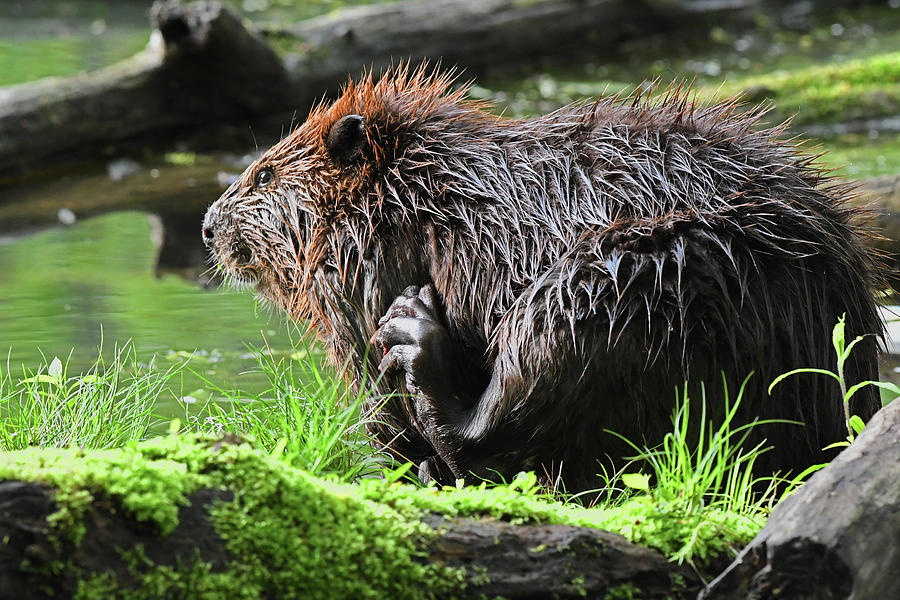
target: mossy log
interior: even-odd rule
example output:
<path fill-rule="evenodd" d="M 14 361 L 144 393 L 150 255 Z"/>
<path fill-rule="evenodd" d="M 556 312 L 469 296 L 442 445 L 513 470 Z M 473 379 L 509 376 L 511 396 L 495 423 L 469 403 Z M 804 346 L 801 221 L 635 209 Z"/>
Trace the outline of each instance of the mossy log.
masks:
<path fill-rule="evenodd" d="M 898 598 L 897 575 L 900 571 L 900 446 L 900 402 L 895 401 L 877 413 L 859 437 L 827 467 L 817 473 L 796 492 L 775 507 L 763 529 L 735 560 L 701 595 L 703 600 L 789 598 L 795 600 L 849 599 L 854 600 Z"/>
<path fill-rule="evenodd" d="M 657 598 L 687 597 L 699 588 L 696 576 L 652 550 L 629 543 L 620 536 L 588 527 L 542 524 L 534 511 L 549 507 L 528 496 L 494 494 L 492 490 L 439 492 L 373 480 L 351 486 L 314 478 L 235 440 L 221 441 L 175 436 L 117 450 L 105 451 L 34 449 L 0 456 L 0 596 L 20 599 L 53 598 L 419 598 L 468 597 L 547 598 L 612 597 Z M 474 497 L 481 507 L 464 506 Z"/>

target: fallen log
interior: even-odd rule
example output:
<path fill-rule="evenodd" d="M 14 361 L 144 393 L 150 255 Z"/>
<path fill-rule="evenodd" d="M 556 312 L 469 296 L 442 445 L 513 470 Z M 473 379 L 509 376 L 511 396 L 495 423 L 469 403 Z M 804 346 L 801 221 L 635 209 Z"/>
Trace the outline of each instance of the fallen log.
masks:
<path fill-rule="evenodd" d="M 541 524 L 529 519 L 527 507 L 511 511 L 520 524 L 470 513 L 447 503 L 447 514 L 415 507 L 418 501 L 435 502 L 445 493 L 371 481 L 365 486 L 347 486 L 317 479 L 251 449 L 237 440 L 217 441 L 180 436 L 119 450 L 97 451 L 38 449 L 0 455 L 0 596 L 19 599 L 85 597 L 136 597 L 347 598 L 419 598 L 448 597 L 565 598 L 598 597 L 661 598 L 685 597 L 699 588 L 698 579 L 686 568 L 674 564 L 655 551 L 629 543 L 619 535 L 585 527 Z M 491 514 L 491 490 L 482 490 L 485 514 Z"/>
<path fill-rule="evenodd" d="M 704 600 L 788 598 L 794 600 L 839 598 L 856 600 L 897 598 L 897 575 L 900 571 L 900 446 L 900 402 L 895 401 L 876 414 L 859 437 L 827 467 L 817 473 L 797 491 L 775 507 L 763 529 L 726 570 L 711 583 L 699 597 Z"/>
<path fill-rule="evenodd" d="M 106 144 L 136 138 L 151 141 L 181 129 L 258 113 L 274 106 L 284 106 L 288 100 L 289 84 L 280 59 L 262 38 L 245 28 L 236 16 L 216 2 L 198 2 L 185 9 L 176 2 L 157 2 L 152 11 L 154 30 L 147 48 L 136 56 L 100 71 L 68 77 L 47 78 L 35 82 L 0 88 L 0 174 L 16 173 L 46 166 L 55 161 L 94 156 Z"/>
<path fill-rule="evenodd" d="M 460 66 L 470 76 L 484 69 L 519 64 L 545 57 L 596 55 L 611 51 L 623 40 L 661 31 L 666 24 L 674 26 L 671 18 L 680 10 L 671 3 L 636 3 L 625 0 L 539 0 L 528 2 L 512 0 L 427 0 L 354 7 L 286 27 L 270 27 L 263 30 L 269 38 L 288 38 L 301 44 L 301 50 L 287 55 L 285 63 L 297 85 L 302 84 L 333 93 L 348 75 L 368 66 L 378 71 L 402 60 L 441 62 L 444 66 Z"/>

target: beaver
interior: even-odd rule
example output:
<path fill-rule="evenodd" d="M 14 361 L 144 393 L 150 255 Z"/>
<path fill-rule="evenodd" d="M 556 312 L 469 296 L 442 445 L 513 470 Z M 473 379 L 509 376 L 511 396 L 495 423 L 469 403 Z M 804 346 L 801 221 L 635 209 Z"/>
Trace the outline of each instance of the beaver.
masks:
<path fill-rule="evenodd" d="M 570 491 L 591 488 L 608 460 L 618 466 L 630 450 L 613 432 L 638 444 L 658 444 L 669 430 L 678 389 L 705 400 L 706 419 L 722 419 L 742 380 L 750 373 L 734 423 L 771 419 L 799 421 L 755 426 L 748 442 L 772 446 L 756 464 L 763 469 L 795 472 L 822 459 L 821 448 L 846 436 L 840 388 L 831 378 L 806 374 L 784 380 L 768 395 L 765 388 L 775 376 L 798 367 L 833 369 L 832 327 L 845 314 L 848 336 L 867 335 L 848 359 L 844 372 L 850 382 L 877 378 L 877 338 L 882 329 L 873 297 L 876 270 L 849 189 L 832 180 L 782 136 L 783 127 L 758 128 L 763 109 L 739 110 L 738 100 L 702 104 L 676 88 L 661 98 L 611 97 L 569 106 L 530 121 L 494 116 L 449 74 L 403 67 L 348 83 L 336 101 L 313 108 L 307 120 L 263 155 L 210 207 L 203 224 L 203 238 L 234 283 L 256 285 L 259 294 L 313 327 L 335 365 L 346 365 L 350 378 L 387 401 L 369 428 L 380 444 L 399 459 L 417 462 L 421 477 L 444 483 L 460 478 L 508 478 L 522 469 L 561 479 Z M 881 406 L 874 388 L 857 391 L 850 410 L 866 420 Z"/>

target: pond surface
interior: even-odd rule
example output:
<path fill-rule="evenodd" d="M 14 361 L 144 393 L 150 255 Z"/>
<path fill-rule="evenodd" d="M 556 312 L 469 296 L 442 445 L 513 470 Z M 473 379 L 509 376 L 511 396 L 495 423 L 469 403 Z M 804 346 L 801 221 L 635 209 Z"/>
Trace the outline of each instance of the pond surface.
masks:
<path fill-rule="evenodd" d="M 264 345 L 264 335 L 274 349 L 289 350 L 293 327 L 266 308 L 257 306 L 251 294 L 207 289 L 173 274 L 155 277 L 157 246 L 152 237 L 156 225 L 146 213 L 122 212 L 80 221 L 69 227 L 58 227 L 23 238 L 0 240 L 0 296 L 4 305 L 0 315 L 0 347 L 11 347 L 10 362 L 13 369 L 21 364 L 33 366 L 43 359 L 71 356 L 70 373 L 76 373 L 94 361 L 102 338 L 107 356 L 115 344 L 131 340 L 143 361 L 156 354 L 159 361 L 178 360 L 199 350 L 189 363 L 191 368 L 227 388 L 229 383 L 251 390 L 264 384 L 259 374 L 253 374 L 256 360 L 245 344 Z M 184 393 L 191 393 L 199 382 L 188 376 Z M 251 374 L 237 377 L 243 371 Z"/>
<path fill-rule="evenodd" d="M 149 38 L 148 3 L 138 2 L 110 2 L 29 0 L 25 2 L 0 2 L 0 85 L 18 83 L 46 76 L 67 75 L 74 72 L 97 69 L 132 55 L 145 46 Z"/>
<path fill-rule="evenodd" d="M 142 359 L 175 360 L 193 352 L 192 367 L 224 388 L 234 385 L 253 391 L 264 386 L 246 343 L 263 346 L 263 334 L 275 352 L 289 352 L 296 329 L 281 315 L 257 304 L 250 293 L 206 289 L 193 279 L 198 271 L 170 265 L 173 257 L 201 252 L 199 230 L 203 209 L 217 197 L 228 178 L 250 160 L 244 148 L 233 156 L 197 155 L 189 151 L 170 152 L 162 156 L 109 157 L 105 163 L 70 178 L 30 184 L 28 190 L 0 188 L 0 350 L 10 349 L 10 366 L 36 366 L 43 358 L 71 356 L 70 372 L 77 372 L 93 362 L 102 337 L 106 351 L 130 338 Z M 890 30 L 876 42 L 864 27 L 878 27 L 857 21 L 827 31 L 832 40 L 813 33 L 796 45 L 808 49 L 806 57 L 783 49 L 787 41 L 770 37 L 732 37 L 718 31 L 720 50 L 645 48 L 626 59 L 564 70 L 492 75 L 479 82 L 484 93 L 520 113 L 544 112 L 578 95 L 602 93 L 590 84 L 592 78 L 636 83 L 654 76 L 681 77 L 695 72 L 700 78 L 789 66 L 794 62 L 820 59 L 828 42 L 843 57 L 883 51 L 884 45 L 900 49 L 900 34 Z M 20 3 L 0 3 L 0 85 L 101 67 L 137 52 L 148 40 L 147 2 L 55 1 L 33 0 Z M 838 149 L 835 161 L 853 163 L 848 173 L 863 175 L 899 172 L 900 140 L 894 133 L 880 136 L 876 144 L 866 136 L 830 141 Z M 268 18 L 278 18 L 290 10 L 303 10 L 306 16 L 331 10 L 340 2 L 309 2 L 287 10 L 288 2 L 247 1 L 235 3 Z M 202 383 L 189 376 L 173 395 L 190 394 Z M 895 377 L 893 365 L 884 365 L 885 375 Z M 172 249 L 171 236 L 185 244 Z"/>

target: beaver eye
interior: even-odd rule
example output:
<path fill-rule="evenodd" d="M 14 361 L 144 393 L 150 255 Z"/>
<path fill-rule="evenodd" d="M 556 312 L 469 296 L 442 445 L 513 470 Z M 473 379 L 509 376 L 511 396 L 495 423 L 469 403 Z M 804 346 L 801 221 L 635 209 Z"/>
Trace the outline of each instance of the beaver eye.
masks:
<path fill-rule="evenodd" d="M 267 168 L 258 172 L 255 179 L 255 187 L 264 187 L 268 185 L 273 179 L 273 173 L 271 169 Z"/>

